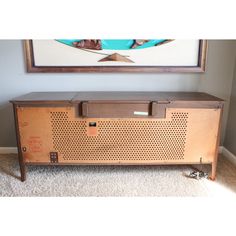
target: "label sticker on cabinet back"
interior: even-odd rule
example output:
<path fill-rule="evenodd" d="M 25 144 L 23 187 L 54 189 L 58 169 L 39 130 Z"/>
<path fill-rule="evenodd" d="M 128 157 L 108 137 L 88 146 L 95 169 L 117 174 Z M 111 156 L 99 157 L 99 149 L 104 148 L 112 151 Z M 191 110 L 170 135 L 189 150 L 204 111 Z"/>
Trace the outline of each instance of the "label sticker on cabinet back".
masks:
<path fill-rule="evenodd" d="M 148 112 L 136 111 L 134 111 L 134 115 L 137 115 L 148 116 Z"/>

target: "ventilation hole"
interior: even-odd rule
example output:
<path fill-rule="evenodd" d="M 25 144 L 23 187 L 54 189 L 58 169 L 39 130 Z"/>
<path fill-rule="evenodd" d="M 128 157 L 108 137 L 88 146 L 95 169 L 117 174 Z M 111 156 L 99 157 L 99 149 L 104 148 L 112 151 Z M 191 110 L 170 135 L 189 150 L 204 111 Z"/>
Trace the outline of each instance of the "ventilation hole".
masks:
<path fill-rule="evenodd" d="M 97 161 L 138 161 L 179 160 L 183 160 L 186 140 L 188 113 L 182 112 L 173 112 L 170 121 L 162 120 L 142 120 L 142 121 L 129 119 L 115 120 L 101 120 L 97 121 L 96 125 L 98 128 L 98 136 L 87 136 L 85 120 L 74 120 L 72 114 L 68 112 L 51 112 L 51 124 L 52 128 L 54 149 L 58 151 L 62 155 L 64 160 L 69 162 L 74 161 L 86 161 L 90 162 Z"/>

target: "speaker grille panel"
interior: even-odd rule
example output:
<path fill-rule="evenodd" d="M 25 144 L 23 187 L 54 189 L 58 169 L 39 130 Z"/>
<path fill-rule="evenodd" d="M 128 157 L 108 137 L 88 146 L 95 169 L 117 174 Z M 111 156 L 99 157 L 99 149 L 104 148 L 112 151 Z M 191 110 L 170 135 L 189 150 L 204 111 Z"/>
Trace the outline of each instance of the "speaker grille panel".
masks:
<path fill-rule="evenodd" d="M 96 120 L 98 131 L 98 136 L 87 136 L 87 119 L 78 119 L 72 118 L 70 112 L 50 112 L 53 137 L 53 143 L 55 151 L 58 151 L 62 157 L 64 162 L 86 162 L 90 163 L 97 162 L 145 162 L 149 161 L 152 162 L 170 160 L 183 160 L 185 148 L 188 119 L 188 112 L 175 112 L 171 113 L 171 119 L 145 119 L 98 119 Z"/>

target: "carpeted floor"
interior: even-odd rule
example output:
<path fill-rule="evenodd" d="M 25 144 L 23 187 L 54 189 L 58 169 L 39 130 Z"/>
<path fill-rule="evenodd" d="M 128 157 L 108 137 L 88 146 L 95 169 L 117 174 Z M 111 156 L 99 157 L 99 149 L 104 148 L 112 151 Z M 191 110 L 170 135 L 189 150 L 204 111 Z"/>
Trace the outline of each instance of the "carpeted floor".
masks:
<path fill-rule="evenodd" d="M 22 183 L 19 179 L 19 169 L 17 155 L 6 155 L 0 154 L 0 196 L 163 196 L 174 196 L 178 197 L 199 196 L 236 196 L 236 166 L 220 155 L 216 181 L 212 181 L 205 179 L 198 180 L 187 178 L 184 174 L 189 174 L 193 169 L 189 166 L 28 166 L 27 181 Z M 211 166 L 204 166 L 204 169 L 209 172 Z"/>

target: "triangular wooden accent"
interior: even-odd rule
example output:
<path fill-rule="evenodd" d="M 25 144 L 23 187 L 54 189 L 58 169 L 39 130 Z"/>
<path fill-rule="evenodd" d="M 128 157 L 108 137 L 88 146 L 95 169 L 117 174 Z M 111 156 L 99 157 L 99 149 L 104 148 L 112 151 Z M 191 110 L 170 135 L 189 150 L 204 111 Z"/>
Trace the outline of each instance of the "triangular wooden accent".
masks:
<path fill-rule="evenodd" d="M 97 62 L 113 61 L 117 61 L 128 62 L 134 63 L 134 62 L 126 57 L 121 55 L 117 53 L 113 53 L 115 54 L 112 54 L 104 58 L 103 58 Z"/>

